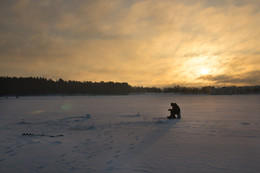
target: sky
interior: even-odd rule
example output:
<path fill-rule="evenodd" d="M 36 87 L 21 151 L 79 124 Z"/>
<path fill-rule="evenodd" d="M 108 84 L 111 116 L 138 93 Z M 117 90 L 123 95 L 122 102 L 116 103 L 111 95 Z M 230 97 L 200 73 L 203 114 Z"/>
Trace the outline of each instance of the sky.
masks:
<path fill-rule="evenodd" d="M 0 0 L 0 76 L 28 77 L 29 76 L 50 78 L 56 80 L 60 78 L 67 80 L 90 81 L 105 81 L 126 82 L 134 86 L 171 86 L 175 85 L 192 86 L 204 86 L 208 85 L 221 86 L 231 86 L 260 85 L 260 0 L 115 0 L 111 1 L 103 0 L 7 0 Z"/>

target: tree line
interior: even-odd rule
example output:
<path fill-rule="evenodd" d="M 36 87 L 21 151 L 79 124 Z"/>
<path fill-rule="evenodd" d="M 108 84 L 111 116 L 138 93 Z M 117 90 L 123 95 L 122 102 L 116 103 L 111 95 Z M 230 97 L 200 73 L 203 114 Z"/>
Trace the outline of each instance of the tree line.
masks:
<path fill-rule="evenodd" d="M 20 78 L 14 77 L 0 77 L 0 96 L 20 96 L 25 95 L 29 96 L 34 95 L 85 95 L 89 94 L 93 95 L 102 94 L 115 95 L 126 94 L 130 93 L 132 88 L 129 84 L 125 83 L 111 82 L 93 82 L 89 81 L 85 82 L 73 81 L 65 81 L 62 79 L 55 81 L 51 79 L 42 78 L 36 77 L 18 77 Z"/>
<path fill-rule="evenodd" d="M 171 93 L 190 94 L 203 94 L 220 95 L 224 95 L 243 94 L 260 94 L 260 86 L 232 86 L 216 87 L 212 86 L 196 87 L 182 87 L 177 85 L 177 86 L 166 88 L 163 89 L 162 92 L 167 93 Z"/>
<path fill-rule="evenodd" d="M 213 86 L 199 87 L 186 87 L 176 86 L 163 88 L 163 89 L 155 87 L 148 87 L 132 86 L 125 82 L 120 83 L 118 82 L 94 82 L 88 81 L 84 82 L 76 81 L 65 81 L 61 79 L 54 81 L 55 80 L 39 77 L 0 77 L 0 96 L 25 96 L 48 95 L 125 95 L 133 93 L 168 93 L 191 94 L 251 94 L 260 93 L 260 86 L 236 87 L 235 86 L 229 87 L 224 87 L 216 88 Z"/>
<path fill-rule="evenodd" d="M 87 81 L 83 82 L 71 80 L 67 81 L 61 79 L 54 81 L 55 80 L 39 77 L 0 77 L 0 96 L 24 96 L 47 95 L 126 95 L 132 93 L 150 93 L 161 92 L 161 88 L 151 87 L 152 88 L 146 87 L 131 87 L 128 83 L 124 82 L 120 83 L 121 82 L 103 82 L 105 81 L 97 82 Z"/>

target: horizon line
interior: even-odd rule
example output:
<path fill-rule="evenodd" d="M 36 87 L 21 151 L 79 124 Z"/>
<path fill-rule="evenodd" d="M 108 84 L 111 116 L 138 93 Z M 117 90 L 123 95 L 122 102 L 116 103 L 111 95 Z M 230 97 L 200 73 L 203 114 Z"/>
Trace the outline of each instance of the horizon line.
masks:
<path fill-rule="evenodd" d="M 35 78 L 33 79 L 42 78 L 48 80 L 56 81 L 62 80 L 66 82 L 74 81 L 75 82 L 80 82 L 84 83 L 85 82 L 100 83 L 104 82 L 107 83 L 111 82 L 116 83 L 126 83 L 132 87 L 136 87 L 153 88 L 161 88 L 159 89 L 168 88 L 180 87 L 189 88 L 195 88 L 212 87 L 216 88 L 231 87 L 260 87 L 260 84 L 256 85 L 241 85 L 243 86 L 235 85 L 197 85 L 193 85 L 177 84 L 179 83 L 173 84 L 164 84 L 166 85 L 161 84 L 158 86 L 153 86 L 137 85 L 133 85 L 126 81 L 124 82 L 112 81 L 110 80 L 106 81 L 102 80 L 98 81 L 84 80 L 86 81 L 80 80 L 65 80 L 61 78 L 55 80 L 55 79 L 45 77 L 33 76 L 19 76 L 21 77 L 13 76 L 0 76 L 0 78 Z"/>

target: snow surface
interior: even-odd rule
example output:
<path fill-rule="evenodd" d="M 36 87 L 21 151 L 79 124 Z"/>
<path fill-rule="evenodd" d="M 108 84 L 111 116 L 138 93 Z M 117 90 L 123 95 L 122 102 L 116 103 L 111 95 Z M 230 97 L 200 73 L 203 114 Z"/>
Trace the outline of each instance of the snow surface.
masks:
<path fill-rule="evenodd" d="M 0 98 L 0 173 L 13 172 L 135 172 L 156 172 L 197 173 L 232 172 L 255 173 L 260 172 L 260 95 L 241 95 L 223 96 L 201 95 L 192 96 L 184 95 L 159 94 L 155 95 L 105 96 L 38 97 Z M 170 102 L 176 102 L 181 107 L 182 120 L 169 120 L 164 117 L 169 115 Z M 56 137 L 49 136 L 64 135 Z"/>

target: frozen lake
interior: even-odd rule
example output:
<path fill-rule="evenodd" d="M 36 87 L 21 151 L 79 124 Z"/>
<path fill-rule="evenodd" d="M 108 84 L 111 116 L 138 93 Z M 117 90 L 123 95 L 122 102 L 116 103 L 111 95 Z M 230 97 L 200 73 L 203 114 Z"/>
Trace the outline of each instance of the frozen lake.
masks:
<path fill-rule="evenodd" d="M 104 96 L 31 97 L 9 98 L 0 98 L 0 172 L 106 172 L 181 172 L 185 173 L 232 172 L 260 172 L 260 95 L 231 95 L 227 96 L 199 95 L 181 95 L 160 94 L 154 95 Z M 182 120 L 169 120 L 165 117 L 169 115 L 170 102 L 176 102 L 181 108 Z"/>

